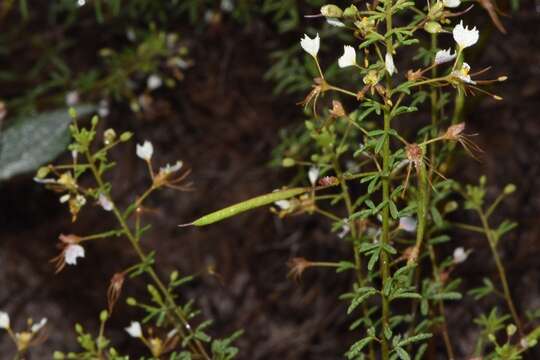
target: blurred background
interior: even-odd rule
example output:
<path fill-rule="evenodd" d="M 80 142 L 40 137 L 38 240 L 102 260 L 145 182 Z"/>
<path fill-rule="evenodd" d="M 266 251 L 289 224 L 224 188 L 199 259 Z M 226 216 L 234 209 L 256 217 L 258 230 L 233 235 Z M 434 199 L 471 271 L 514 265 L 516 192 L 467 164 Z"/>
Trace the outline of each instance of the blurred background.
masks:
<path fill-rule="evenodd" d="M 96 331 L 99 311 L 106 308 L 106 292 L 111 276 L 135 261 L 134 255 L 121 238 L 92 243 L 80 264 L 55 275 L 50 259 L 57 255 L 58 234 L 89 234 L 115 225 L 111 216 L 95 206 L 86 206 L 74 224 L 58 196 L 32 181 L 38 162 L 69 161 L 71 155 L 65 152 L 68 105 L 88 104 L 103 117 L 99 129 L 133 130 L 135 139 L 112 152 L 117 165 L 110 178 L 116 203 L 127 205 L 150 184 L 144 163 L 135 156 L 135 144 L 149 139 L 155 146 L 154 158 L 160 165 L 180 159 L 192 170 L 193 192 L 162 191 L 150 198 L 143 220 L 153 225 L 142 246 L 155 249 L 164 274 L 175 268 L 186 274 L 197 273 L 197 280 L 183 290 L 183 300 L 194 298 L 206 317 L 216 320 L 209 333 L 220 337 L 240 328 L 246 332 L 238 341 L 241 359 L 339 359 L 354 339 L 338 296 L 347 291 L 351 278 L 319 270 L 307 271 L 299 284 L 287 278 L 287 260 L 296 256 L 333 261 L 347 256 L 348 246 L 330 233 L 328 224 L 313 217 L 301 216 L 280 220 L 263 208 L 203 229 L 176 227 L 205 213 L 285 185 L 297 174 L 279 166 L 282 145 L 303 123 L 305 116 L 297 103 L 304 98 L 312 83 L 313 69 L 298 45 L 301 34 L 320 32 L 323 46 L 332 54 L 339 54 L 343 43 L 328 40 L 339 32 L 320 19 L 305 19 L 304 15 L 317 13 L 324 2 L 319 0 L 173 0 L 167 1 L 145 0 L 4 0 L 0 2 L 0 112 L 2 123 L 0 158 L 0 309 L 9 312 L 16 325 L 22 326 L 28 317 L 49 319 L 49 339 L 32 353 L 32 359 L 48 359 L 53 350 L 77 350 L 73 328 L 76 322 Z M 480 163 L 466 157 L 459 160 L 452 177 L 474 183 L 482 173 L 488 176 L 492 198 L 510 181 L 519 189 L 494 217 L 515 219 L 520 225 L 501 246 L 518 309 L 540 307 L 540 220 L 540 102 L 540 4 L 539 0 L 514 2 L 499 1 L 497 5 L 507 16 L 498 16 L 505 29 L 496 27 L 484 6 L 495 2 L 482 0 L 466 16 L 469 24 L 476 24 L 482 33 L 480 45 L 470 51 L 468 60 L 480 68 L 491 65 L 494 76 L 509 75 L 509 80 L 493 89 L 505 99 L 501 103 L 484 96 L 468 97 L 464 118 L 485 153 Z M 446 250 L 449 255 L 457 244 L 474 250 L 468 261 L 457 270 L 465 280 L 463 288 L 474 286 L 495 273 L 483 237 L 459 232 Z M 458 304 L 447 305 L 450 332 L 461 359 L 471 352 L 478 329 L 471 320 L 481 309 L 466 297 Z M 120 301 L 109 324 L 109 336 L 119 349 L 135 355 L 144 353 L 133 340 L 126 337 L 123 328 L 139 315 Z M 0 358 L 10 358 L 14 348 L 5 333 L 0 333 Z M 143 281 L 127 281 L 123 295 L 145 294 Z M 429 358 L 436 359 L 443 344 L 430 345 Z"/>

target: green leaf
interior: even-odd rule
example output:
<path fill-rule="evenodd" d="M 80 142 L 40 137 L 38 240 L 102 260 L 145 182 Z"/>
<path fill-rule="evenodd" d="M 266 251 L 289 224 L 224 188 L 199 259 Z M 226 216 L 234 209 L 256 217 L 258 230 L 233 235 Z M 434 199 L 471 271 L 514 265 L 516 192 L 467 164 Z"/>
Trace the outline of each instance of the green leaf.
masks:
<path fill-rule="evenodd" d="M 54 111 L 42 113 L 35 116 L 25 117 L 17 120 L 15 124 L 4 131 L 0 136 L 0 181 L 8 179 L 14 176 L 32 171 L 36 169 L 40 166 L 52 160 L 65 150 L 70 140 L 68 129 L 71 119 L 66 109 L 63 109 Z M 94 106 L 87 105 L 76 108 L 78 115 L 82 116 L 94 111 Z"/>
<path fill-rule="evenodd" d="M 394 349 L 398 355 L 401 360 L 409 360 L 411 359 L 409 355 L 404 349 L 400 347 L 399 347 L 394 348 Z"/>

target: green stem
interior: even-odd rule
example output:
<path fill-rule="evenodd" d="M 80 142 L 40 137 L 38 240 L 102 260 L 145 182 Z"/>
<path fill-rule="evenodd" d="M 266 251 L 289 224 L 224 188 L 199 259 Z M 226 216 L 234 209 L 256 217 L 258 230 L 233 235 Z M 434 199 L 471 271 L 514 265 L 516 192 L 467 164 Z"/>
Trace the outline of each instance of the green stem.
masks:
<path fill-rule="evenodd" d="M 501 260 L 497 250 L 497 241 L 493 234 L 493 230 L 489 226 L 488 220 L 482 209 L 478 208 L 476 210 L 481 220 L 485 235 L 488 241 L 499 275 L 499 277 L 503 287 L 504 297 L 513 319 L 521 334 L 523 334 L 523 330 L 521 322 L 516 310 L 511 294 L 508 283 L 504 266 Z"/>
<path fill-rule="evenodd" d="M 176 304 L 173 298 L 153 268 L 149 267 L 146 271 L 150 276 L 165 298 L 167 302 L 180 322 L 176 327 L 180 336 L 184 338 L 186 337 L 184 329 L 185 327 L 191 334 L 193 331 L 187 320 L 186 316 L 180 308 Z M 117 206 L 113 202 L 113 212 L 117 220 L 138 256 L 141 261 L 145 261 L 147 257 L 146 255 L 140 246 L 136 237 L 132 232 Z M 94 159 L 88 149 L 85 154 L 90 165 L 92 173 L 100 188 L 103 188 L 105 184 L 95 164 Z M 193 342 L 189 345 L 195 353 L 199 353 L 205 359 L 210 360 L 210 358 L 200 341 L 195 339 L 195 348 L 193 348 Z"/>

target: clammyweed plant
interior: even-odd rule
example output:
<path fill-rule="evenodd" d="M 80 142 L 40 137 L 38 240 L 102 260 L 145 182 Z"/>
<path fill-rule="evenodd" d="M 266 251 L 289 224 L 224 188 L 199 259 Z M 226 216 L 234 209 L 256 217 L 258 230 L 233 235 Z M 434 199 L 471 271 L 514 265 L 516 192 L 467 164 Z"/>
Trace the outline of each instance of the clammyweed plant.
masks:
<path fill-rule="evenodd" d="M 338 262 L 294 258 L 289 262 L 291 275 L 298 278 L 309 268 L 333 268 L 338 273 L 352 270 L 356 275 L 350 291 L 341 297 L 348 303 L 347 313 L 351 318 L 350 328 L 358 337 L 345 354 L 348 359 L 422 359 L 430 346 L 442 343 L 447 359 L 458 358 L 447 327 L 445 303 L 461 300 L 460 279 L 453 276 L 453 271 L 471 252 L 457 245 L 451 257 L 440 258 L 438 246 L 452 240 L 453 229 L 462 227 L 485 235 L 499 274 L 497 281 L 484 280 L 484 287 L 470 291 L 477 298 L 493 293 L 501 296 L 509 315 L 494 310 L 474 320 L 481 328 L 473 356 L 480 359 L 520 359 L 522 353 L 536 344 L 540 329 L 531 330 L 533 323 L 524 323 L 514 304 L 497 244 L 503 234 L 515 226 L 506 220 L 497 228 L 491 228 L 489 218 L 502 199 L 514 191 L 515 185 L 508 185 L 502 194 L 486 209 L 484 205 L 485 179 L 477 186 L 464 186 L 448 178 L 456 152 L 461 148 L 473 158 L 480 159 L 482 151 L 466 132 L 462 106 L 467 95 L 485 94 L 497 102 L 503 98 L 488 91 L 487 86 L 508 79 L 504 75 L 486 81 L 478 77 L 488 69 L 473 72 L 466 60 L 467 50 L 478 42 L 480 34 L 476 27 L 466 26 L 460 16 L 471 10 L 458 0 L 415 2 L 404 0 L 374 0 L 360 10 L 354 3 L 343 9 L 333 4 L 322 5 L 319 16 L 342 32 L 349 33 L 351 41 L 343 46 L 343 54 L 337 58 L 338 68 L 350 78 L 343 87 L 329 80 L 325 64 L 319 54 L 321 43 L 320 35 L 302 37 L 300 44 L 315 66 L 317 74 L 310 91 L 301 103 L 310 117 L 303 130 L 280 146 L 283 167 L 298 167 L 309 181 L 306 187 L 284 188 L 204 216 L 187 225 L 204 226 L 275 201 L 271 210 L 281 218 L 301 214 L 318 215 L 329 220 L 339 237 L 350 243 L 351 257 Z M 482 226 L 454 223 L 449 216 L 461 207 L 455 199 L 458 193 L 466 199 L 464 209 L 475 210 Z M 440 49 L 439 42 L 454 43 L 449 49 Z M 415 64 L 415 68 L 403 72 L 402 64 Z M 295 179 L 295 186 L 306 181 L 304 177 Z"/>
<path fill-rule="evenodd" d="M 145 162 L 150 180 L 148 188 L 123 210 L 113 201 L 112 186 L 106 179 L 108 173 L 114 169 L 115 163 L 109 159 L 109 152 L 117 146 L 128 142 L 133 135 L 127 131 L 119 135 L 110 128 L 99 134 L 96 129 L 100 119 L 95 115 L 87 129 L 77 118 L 76 111 L 71 108 L 70 113 L 73 121 L 69 128 L 73 142 L 69 146 L 73 161 L 68 164 L 44 166 L 38 170 L 35 180 L 58 193 L 60 201 L 68 206 L 73 222 L 77 220 L 81 210 L 91 202 L 112 215 L 118 224 L 117 228 L 86 235 L 64 234 L 59 235 L 59 255 L 52 260 L 58 273 L 68 265 L 76 265 L 80 258 L 84 258 L 92 242 L 123 238 L 131 247 L 139 261 L 120 270 L 113 275 L 106 296 L 109 307 L 100 314 L 99 334 L 93 335 L 85 331 L 82 325 L 76 324 L 77 339 L 82 349 L 76 353 L 54 352 L 54 359 L 128 359 L 129 357 L 120 354 L 106 337 L 106 325 L 120 297 L 125 281 L 143 277 L 147 282 L 148 299 L 127 298 L 127 304 L 140 309 L 145 315 L 142 321 L 133 321 L 126 329 L 128 334 L 142 342 L 148 348 L 151 360 L 166 358 L 179 360 L 198 359 L 232 359 L 238 351 L 231 343 L 242 333 L 237 332 L 224 339 L 212 339 L 205 331 L 211 324 L 211 320 L 201 321 L 195 318 L 201 313 L 195 307 L 193 301 L 181 302 L 179 291 L 181 286 L 191 281 L 193 276 L 181 276 L 178 271 L 173 271 L 167 279 L 162 279 L 156 270 L 155 251 L 144 250 L 140 240 L 151 225 L 143 224 L 142 214 L 145 200 L 156 191 L 165 188 L 187 191 L 191 190 L 191 184 L 185 180 L 191 171 L 185 169 L 181 161 L 154 169 L 153 160 L 153 145 L 147 141 L 136 146 L 136 155 Z M 43 340 L 45 320 L 36 325 L 29 321 L 30 331 L 15 333 L 11 330 L 8 314 L 1 312 L 0 317 L 0 328 L 6 329 L 17 345 L 17 357 L 22 359 L 29 346 L 35 345 Z"/>

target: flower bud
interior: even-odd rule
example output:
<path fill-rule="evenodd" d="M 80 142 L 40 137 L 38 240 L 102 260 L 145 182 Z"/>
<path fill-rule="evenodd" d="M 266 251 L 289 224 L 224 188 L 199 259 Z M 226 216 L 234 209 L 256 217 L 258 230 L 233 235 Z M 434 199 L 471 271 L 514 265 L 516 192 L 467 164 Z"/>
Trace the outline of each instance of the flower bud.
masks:
<path fill-rule="evenodd" d="M 428 32 L 428 33 L 435 34 L 440 33 L 442 30 L 442 26 L 437 22 L 431 21 L 424 23 L 424 30 Z"/>
<path fill-rule="evenodd" d="M 282 161 L 282 166 L 285 167 L 291 167 L 295 165 L 295 160 L 291 158 L 284 158 Z"/>
<path fill-rule="evenodd" d="M 50 172 L 50 168 L 48 166 L 44 166 L 39 168 L 36 174 L 36 178 L 41 179 L 45 178 Z"/>
<path fill-rule="evenodd" d="M 126 142 L 130 140 L 133 135 L 131 132 L 125 132 L 121 134 L 120 139 L 122 142 Z"/>
<path fill-rule="evenodd" d="M 100 320 L 101 322 L 105 322 L 108 318 L 108 314 L 107 310 L 102 310 L 100 314 Z"/>
<path fill-rule="evenodd" d="M 99 120 L 99 117 L 96 115 L 94 115 L 91 120 L 91 124 L 93 128 L 94 127 L 98 124 Z"/>
<path fill-rule="evenodd" d="M 332 4 L 328 4 L 321 7 L 321 14 L 326 17 L 337 18 L 339 18 L 343 16 L 343 10 L 336 5 Z"/>
<path fill-rule="evenodd" d="M 504 193 L 505 195 L 509 195 L 515 192 L 516 190 L 516 186 L 513 184 L 507 184 L 504 189 Z"/>
<path fill-rule="evenodd" d="M 353 4 L 346 8 L 343 12 L 343 17 L 348 18 L 354 18 L 358 13 L 358 8 Z"/>
<path fill-rule="evenodd" d="M 135 306 L 137 303 L 137 301 L 132 297 L 128 297 L 126 300 L 127 305 L 131 306 Z"/>
<path fill-rule="evenodd" d="M 114 129 L 110 128 L 104 132 L 104 141 L 105 145 L 108 145 L 115 141 L 117 135 Z"/>
<path fill-rule="evenodd" d="M 516 332 L 517 331 L 517 327 L 513 324 L 509 324 L 506 329 L 507 334 L 509 337 L 513 336 Z"/>

